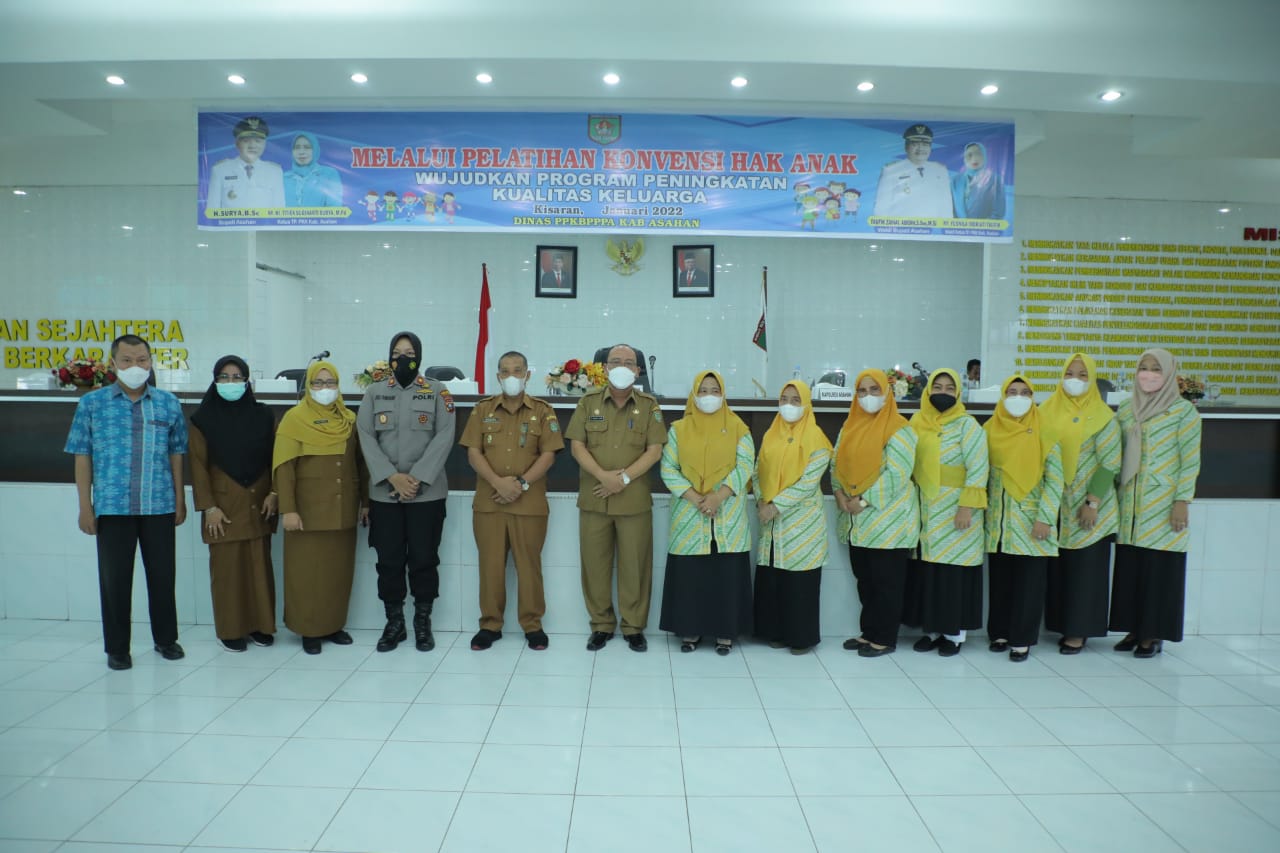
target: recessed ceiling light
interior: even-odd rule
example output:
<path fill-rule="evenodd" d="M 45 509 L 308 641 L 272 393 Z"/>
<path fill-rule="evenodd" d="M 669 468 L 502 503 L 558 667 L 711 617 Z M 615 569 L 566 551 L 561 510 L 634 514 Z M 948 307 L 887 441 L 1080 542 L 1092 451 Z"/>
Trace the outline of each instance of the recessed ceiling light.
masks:
<path fill-rule="evenodd" d="M 130 231 L 134 230 L 134 227 L 130 225 L 123 225 L 121 226 L 122 230 Z"/>
<path fill-rule="evenodd" d="M 732 86 L 736 88 L 742 88 L 748 85 L 748 79 L 742 76 L 736 76 L 730 81 Z"/>
<path fill-rule="evenodd" d="M 488 84 L 492 82 L 493 78 L 489 73 L 481 72 L 475 76 L 476 81 L 482 84 Z"/>
<path fill-rule="evenodd" d="M 125 85 L 125 79 L 117 75 L 109 75 L 105 79 L 110 85 L 119 86 Z"/>
<path fill-rule="evenodd" d="M 238 74 L 232 74 L 227 77 L 228 82 L 238 86 L 247 83 L 244 77 Z"/>
<path fill-rule="evenodd" d="M 1117 90 L 1109 90 L 1102 93 L 1098 96 L 1099 100 L 1106 102 L 1113 102 L 1123 97 L 1123 93 Z"/>
<path fill-rule="evenodd" d="M 358 72 L 351 74 L 350 79 L 354 82 L 358 84 L 363 84 L 367 82 L 369 78 L 365 74 Z"/>
<path fill-rule="evenodd" d="M 620 82 L 620 78 L 618 74 L 611 72 L 604 74 L 602 79 L 606 84 L 611 86 L 616 85 Z"/>
<path fill-rule="evenodd" d="M 980 89 L 980 93 L 985 96 L 995 95 L 999 90 L 999 86 L 992 84 L 987 84 Z"/>
<path fill-rule="evenodd" d="M 1226 214 L 1231 212 L 1231 208 L 1227 207 L 1223 207 L 1218 209 L 1218 213 Z"/>
<path fill-rule="evenodd" d="M 864 81 L 857 84 L 857 90 L 861 92 L 867 92 L 871 91 L 875 88 L 875 84 L 870 81 Z"/>
<path fill-rule="evenodd" d="M 22 189 L 14 189 L 13 194 L 17 196 L 23 196 L 28 195 L 26 191 Z"/>

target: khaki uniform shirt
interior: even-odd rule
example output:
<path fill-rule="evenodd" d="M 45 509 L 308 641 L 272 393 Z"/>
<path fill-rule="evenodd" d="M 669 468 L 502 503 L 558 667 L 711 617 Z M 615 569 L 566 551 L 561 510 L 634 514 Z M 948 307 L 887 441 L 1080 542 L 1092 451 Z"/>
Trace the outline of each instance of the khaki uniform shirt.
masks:
<path fill-rule="evenodd" d="M 633 463 L 652 445 L 666 445 L 667 431 L 657 399 L 634 388 L 622 407 L 615 405 L 607 387 L 587 392 L 578 404 L 565 432 L 565 438 L 582 442 L 598 464 L 606 471 L 617 470 Z M 597 498 L 592 491 L 599 481 L 580 467 L 580 488 L 577 505 L 580 509 L 612 515 L 631 515 L 651 510 L 652 502 L 648 476 L 634 478 L 622 491 L 608 498 Z"/>
<path fill-rule="evenodd" d="M 546 402 L 524 394 L 513 410 L 509 408 L 502 395 L 487 397 L 476 403 L 464 430 L 460 443 L 463 447 L 479 449 L 491 467 L 498 475 L 520 477 L 534 464 L 542 453 L 559 451 L 565 446 L 555 411 Z M 545 477 L 529 484 L 529 488 L 512 504 L 499 504 L 494 501 L 495 491 L 491 485 L 478 477 L 472 509 L 477 512 L 505 512 L 518 515 L 549 515 Z"/>
<path fill-rule="evenodd" d="M 368 487 L 368 475 L 353 431 L 341 455 L 312 455 L 296 457 L 276 467 L 273 481 L 278 495 L 280 515 L 295 511 L 301 516 L 305 531 L 340 530 L 355 528 L 359 519 L 359 508 L 367 502 L 363 497 Z"/>
<path fill-rule="evenodd" d="M 356 423 L 360 444 L 369 473 L 370 499 L 381 502 L 397 503 L 387 480 L 393 473 L 407 473 L 422 482 L 418 493 L 408 504 L 447 499 L 448 485 L 444 468 L 454 440 L 456 421 L 452 397 L 443 385 L 429 381 L 420 376 L 408 388 L 401 387 L 395 379 L 369 386 L 361 402 Z"/>
<path fill-rule="evenodd" d="M 270 535 L 275 531 L 277 515 L 265 520 L 262 515 L 262 505 L 271 490 L 272 478 L 269 464 L 255 483 L 246 488 L 215 465 L 209 457 L 207 442 L 200 429 L 192 423 L 189 427 L 189 455 L 195 508 L 202 512 L 217 506 L 231 523 L 224 525 L 224 536 L 212 538 L 206 526 L 200 525 L 202 539 L 205 544 L 218 544 L 254 539 Z"/>

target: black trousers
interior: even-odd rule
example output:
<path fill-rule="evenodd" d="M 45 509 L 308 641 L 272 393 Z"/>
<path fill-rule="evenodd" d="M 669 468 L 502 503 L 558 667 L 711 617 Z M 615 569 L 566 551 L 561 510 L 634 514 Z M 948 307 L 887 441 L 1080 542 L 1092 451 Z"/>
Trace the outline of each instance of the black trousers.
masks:
<path fill-rule="evenodd" d="M 129 654 L 131 639 L 131 610 L 135 552 L 140 546 L 148 592 L 149 614 L 154 644 L 162 646 L 178 641 L 175 589 L 175 514 L 159 515 L 98 516 L 96 541 L 104 646 L 106 654 Z"/>
<path fill-rule="evenodd" d="M 369 544 L 377 551 L 378 596 L 386 605 L 402 606 L 409 591 L 417 604 L 429 608 L 439 593 L 439 549 L 446 513 L 446 501 L 442 499 L 420 503 L 391 503 L 375 501 L 370 502 Z"/>
<path fill-rule="evenodd" d="M 1185 605 L 1186 558 L 1185 552 L 1171 552 L 1126 545 L 1116 545 L 1110 616 L 1110 630 L 1129 633 L 1140 640 L 1159 639 L 1177 642 L 1182 641 Z"/>
<path fill-rule="evenodd" d="M 988 554 L 989 600 L 987 630 L 990 640 L 1006 639 L 1010 645 L 1018 647 L 1035 645 L 1038 641 L 1045 594 L 1048 557 L 1015 555 L 996 552 Z"/>
<path fill-rule="evenodd" d="M 857 590 L 861 605 L 860 621 L 861 637 L 881 646 L 896 646 L 899 628 L 903 615 L 909 548 L 890 549 L 866 548 L 850 545 L 848 550 L 852 570 L 857 582 Z"/>

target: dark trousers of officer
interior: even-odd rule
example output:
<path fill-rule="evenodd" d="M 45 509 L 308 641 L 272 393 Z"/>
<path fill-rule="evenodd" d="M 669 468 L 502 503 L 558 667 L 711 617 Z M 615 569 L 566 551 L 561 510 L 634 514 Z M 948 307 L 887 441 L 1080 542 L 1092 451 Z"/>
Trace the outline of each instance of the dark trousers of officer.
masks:
<path fill-rule="evenodd" d="M 104 515 L 98 517 L 96 541 L 104 646 L 106 654 L 129 654 L 131 639 L 131 611 L 135 553 L 140 546 L 147 586 L 150 622 L 154 644 L 162 646 L 177 642 L 178 636 L 175 589 L 175 513 L 158 515 Z"/>
<path fill-rule="evenodd" d="M 407 592 L 411 592 L 417 604 L 429 608 L 439 593 L 439 550 L 446 513 L 446 501 L 442 499 L 418 503 L 393 503 L 374 501 L 370 503 L 369 543 L 377 552 L 378 596 L 386 605 L 398 606 L 404 603 Z"/>

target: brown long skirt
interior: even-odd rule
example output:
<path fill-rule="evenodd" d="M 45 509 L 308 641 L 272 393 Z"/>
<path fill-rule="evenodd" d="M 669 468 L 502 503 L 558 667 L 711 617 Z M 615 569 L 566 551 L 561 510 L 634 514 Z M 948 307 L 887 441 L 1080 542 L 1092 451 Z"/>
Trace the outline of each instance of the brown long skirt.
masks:
<path fill-rule="evenodd" d="M 346 622 L 354 572 L 356 531 L 354 527 L 346 530 L 285 532 L 284 549 L 284 618 L 286 626 L 295 633 L 305 637 L 323 637 L 342 629 Z"/>
<path fill-rule="evenodd" d="M 271 541 L 269 536 L 209 545 L 211 593 L 216 635 L 221 639 L 240 639 L 252 632 L 274 634 L 276 630 L 275 613 L 276 599 L 274 574 L 271 559 Z"/>

